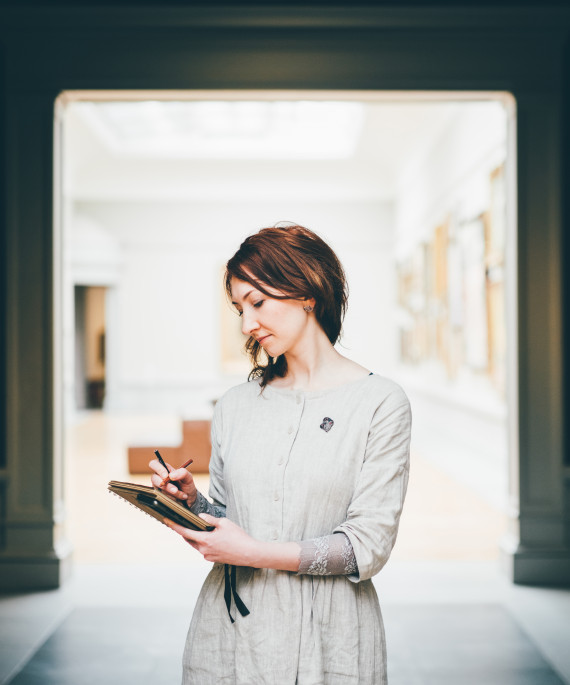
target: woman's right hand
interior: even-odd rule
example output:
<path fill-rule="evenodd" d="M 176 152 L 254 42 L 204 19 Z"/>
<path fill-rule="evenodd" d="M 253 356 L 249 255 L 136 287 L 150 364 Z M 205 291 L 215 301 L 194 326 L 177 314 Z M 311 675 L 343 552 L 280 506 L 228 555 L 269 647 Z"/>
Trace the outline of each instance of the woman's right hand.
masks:
<path fill-rule="evenodd" d="M 197 490 L 191 473 L 185 468 L 174 469 L 168 462 L 167 465 L 171 470 L 169 474 L 156 458 L 149 462 L 149 466 L 153 472 L 151 479 L 152 484 L 156 487 L 184 502 L 190 507 L 195 501 L 197 496 Z M 163 485 L 164 481 L 168 478 L 167 482 Z"/>

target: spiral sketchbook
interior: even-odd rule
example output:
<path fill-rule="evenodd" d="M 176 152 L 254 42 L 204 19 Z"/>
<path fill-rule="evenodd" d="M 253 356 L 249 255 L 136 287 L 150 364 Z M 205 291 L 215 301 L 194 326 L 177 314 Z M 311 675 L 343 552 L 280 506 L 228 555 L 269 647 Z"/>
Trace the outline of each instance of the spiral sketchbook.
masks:
<path fill-rule="evenodd" d="M 208 524 L 201 518 L 193 513 L 183 504 L 158 488 L 137 484 L 112 480 L 108 485 L 108 490 L 162 523 L 167 518 L 187 528 L 202 531 L 210 531 L 215 528 Z"/>

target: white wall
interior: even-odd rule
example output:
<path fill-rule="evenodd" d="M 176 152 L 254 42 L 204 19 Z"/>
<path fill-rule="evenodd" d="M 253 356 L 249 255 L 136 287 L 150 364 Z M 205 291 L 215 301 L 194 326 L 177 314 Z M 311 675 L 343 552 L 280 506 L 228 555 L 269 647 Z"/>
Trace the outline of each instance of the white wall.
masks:
<path fill-rule="evenodd" d="M 432 239 L 434 229 L 451 215 L 455 223 L 462 223 L 476 218 L 490 207 L 490 173 L 506 160 L 507 111 L 500 103 L 484 102 L 458 108 L 439 137 L 434 138 L 423 154 L 411 160 L 400 177 L 394 205 L 395 227 L 395 256 L 401 259 L 411 254 L 420 242 Z M 408 376 L 424 388 L 435 381 L 440 385 L 450 384 L 455 403 L 458 397 L 461 382 L 465 381 L 465 401 L 469 406 L 474 404 L 483 411 L 487 408 L 493 413 L 501 413 L 504 405 L 487 380 L 467 377 L 449 382 L 442 366 L 432 364 L 420 369 L 415 368 Z"/>
<path fill-rule="evenodd" d="M 297 221 L 313 229 L 332 245 L 346 268 L 351 293 L 342 350 L 345 354 L 378 371 L 388 372 L 395 362 L 395 328 L 393 321 L 394 274 L 392 252 L 392 218 L 389 206 L 379 203 L 311 203 L 279 202 L 217 203 L 141 201 L 135 202 L 82 202 L 75 205 L 76 216 L 82 217 L 82 224 L 91 222 L 107 233 L 118 245 L 122 264 L 111 300 L 107 334 L 108 378 L 106 407 L 132 410 L 175 411 L 187 414 L 207 411 L 203 408 L 226 387 L 242 379 L 224 377 L 221 372 L 220 327 L 220 308 L 226 305 L 221 280 L 224 265 L 245 236 L 264 226 L 283 220 Z"/>
<path fill-rule="evenodd" d="M 89 238 L 106 236 L 114 255 L 107 280 L 108 289 L 107 372 L 107 407 L 191 411 L 189 395 L 206 400 L 237 379 L 220 378 L 220 289 L 217 284 L 224 263 L 248 233 L 281 220 L 291 220 L 312 227 L 336 248 L 347 272 L 351 294 L 341 351 L 381 374 L 391 375 L 398 356 L 394 306 L 395 298 L 393 192 L 402 168 L 427 149 L 459 106 L 449 102 L 388 102 L 384 100 L 366 103 L 363 132 L 353 157 L 345 159 L 216 159 L 161 155 L 130 156 L 116 151 L 93 121 L 94 111 L 76 102 L 65 109 L 64 197 L 71 203 L 65 240 L 74 256 L 70 259 L 71 281 L 89 283 L 93 277 L 101 280 L 104 264 L 94 258 L 100 251 Z"/>
<path fill-rule="evenodd" d="M 473 103 L 466 107 L 459 107 L 445 129 L 422 154 L 410 161 L 400 177 L 394 206 L 396 239 L 395 252 L 399 259 L 409 255 L 418 243 L 431 238 L 433 230 L 451 214 L 458 223 L 472 219 L 490 207 L 490 172 L 506 160 L 507 112 L 500 103 Z M 443 367 L 434 362 L 420 367 L 399 367 L 395 375 L 407 391 L 414 409 L 413 445 L 417 450 L 455 478 L 476 491 L 497 506 L 505 508 L 507 500 L 507 407 L 488 379 L 467 374 L 452 381 L 448 379 Z"/>
<path fill-rule="evenodd" d="M 71 112 L 66 127 L 65 191 L 67 264 L 66 288 L 76 283 L 107 286 L 107 408 L 128 411 L 176 412 L 183 416 L 209 415 L 213 398 L 243 378 L 224 376 L 221 371 L 220 310 L 223 304 L 221 277 L 223 266 L 245 236 L 264 226 L 289 219 L 312 228 L 334 247 L 346 269 L 350 288 L 349 307 L 340 351 L 370 368 L 400 381 L 413 401 L 415 447 L 453 475 L 499 504 L 506 491 L 506 408 L 482 386 L 446 387 L 443 375 L 434 377 L 422 368 L 409 373 L 398 367 L 395 282 L 395 255 L 403 256 L 452 211 L 460 221 L 487 209 L 489 172 L 505 158 L 505 112 L 498 103 L 437 102 L 398 108 L 385 120 L 381 103 L 369 112 L 357 159 L 344 161 L 274 162 L 265 165 L 254 160 L 132 160 L 112 157 L 82 119 Z M 66 316 L 67 328 L 72 327 L 72 311 Z M 65 377 L 72 382 L 72 367 Z"/>
<path fill-rule="evenodd" d="M 472 219 L 489 207 L 489 175 L 506 157 L 506 129 L 507 117 L 505 108 L 498 102 L 475 102 L 457 108 L 439 137 L 434 138 L 422 154 L 410 160 L 400 176 L 394 202 L 397 249 L 397 255 L 407 255 L 419 241 L 429 238 L 434 227 L 441 223 L 450 212 L 455 212 L 459 221 Z"/>

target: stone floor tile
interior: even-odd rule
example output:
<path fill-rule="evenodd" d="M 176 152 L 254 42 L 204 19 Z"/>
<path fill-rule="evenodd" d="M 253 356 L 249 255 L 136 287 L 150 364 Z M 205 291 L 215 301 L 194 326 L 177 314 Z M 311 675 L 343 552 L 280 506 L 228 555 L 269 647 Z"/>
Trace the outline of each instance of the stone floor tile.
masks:
<path fill-rule="evenodd" d="M 387 626 L 388 656 L 390 685 L 565 685 L 503 606 L 484 605 L 391 606 Z M 179 683 L 181 673 L 181 658 L 189 620 L 187 609 L 98 608 L 84 607 L 73 611 L 9 685 L 120 685 L 154 685 L 158 682 Z"/>

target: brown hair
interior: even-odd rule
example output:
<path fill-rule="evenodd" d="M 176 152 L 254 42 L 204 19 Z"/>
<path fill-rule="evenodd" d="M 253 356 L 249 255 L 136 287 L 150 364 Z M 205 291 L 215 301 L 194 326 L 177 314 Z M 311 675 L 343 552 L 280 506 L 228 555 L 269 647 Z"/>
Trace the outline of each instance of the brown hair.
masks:
<path fill-rule="evenodd" d="M 333 346 L 340 336 L 347 304 L 348 290 L 344 270 L 334 251 L 317 235 L 307 228 L 298 225 L 276 226 L 262 229 L 245 239 L 238 250 L 226 265 L 225 284 L 226 292 L 231 297 L 231 277 L 251 283 L 254 287 L 268 296 L 277 299 L 315 299 L 314 315 Z M 245 344 L 245 348 L 251 358 L 253 366 L 248 379 L 261 378 L 261 388 L 275 377 L 284 377 L 287 372 L 287 364 L 284 354 L 274 359 L 268 356 L 265 364 L 262 355 L 262 348 L 251 335 Z M 285 293 L 278 296 L 267 291 L 266 285 Z"/>

